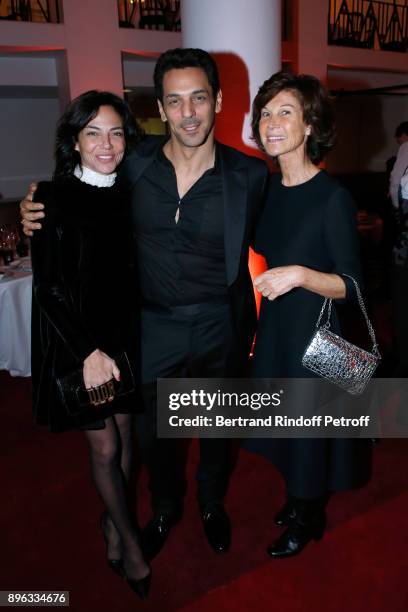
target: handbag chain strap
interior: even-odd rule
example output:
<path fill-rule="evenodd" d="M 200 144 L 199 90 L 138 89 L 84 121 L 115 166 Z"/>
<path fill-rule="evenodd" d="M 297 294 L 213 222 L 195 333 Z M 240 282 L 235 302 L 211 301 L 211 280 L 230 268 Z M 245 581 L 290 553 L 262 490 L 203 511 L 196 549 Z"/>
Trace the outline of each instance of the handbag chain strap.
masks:
<path fill-rule="evenodd" d="M 370 321 L 367 313 L 362 295 L 358 284 L 354 278 L 347 274 L 342 275 L 349 278 L 353 281 L 356 291 L 358 299 L 359 305 L 364 316 L 367 326 L 370 337 L 373 345 L 372 349 L 372 353 L 380 358 L 380 354 L 377 343 L 374 330 Z M 332 299 L 326 298 L 325 299 L 316 324 L 316 328 L 320 327 L 320 323 L 327 305 L 328 303 L 328 314 L 326 322 L 321 326 L 326 329 L 330 329 L 330 323 L 332 307 Z"/>

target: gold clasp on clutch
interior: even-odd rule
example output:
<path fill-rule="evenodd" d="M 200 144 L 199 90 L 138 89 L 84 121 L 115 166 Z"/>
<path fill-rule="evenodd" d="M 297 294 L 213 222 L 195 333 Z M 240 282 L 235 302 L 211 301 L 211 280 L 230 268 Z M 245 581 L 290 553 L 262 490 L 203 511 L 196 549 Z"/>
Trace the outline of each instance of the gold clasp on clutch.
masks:
<path fill-rule="evenodd" d="M 113 382 L 113 378 L 112 380 L 98 386 L 87 389 L 91 405 L 97 406 L 105 403 L 108 401 L 112 401 L 115 395 L 115 391 Z"/>

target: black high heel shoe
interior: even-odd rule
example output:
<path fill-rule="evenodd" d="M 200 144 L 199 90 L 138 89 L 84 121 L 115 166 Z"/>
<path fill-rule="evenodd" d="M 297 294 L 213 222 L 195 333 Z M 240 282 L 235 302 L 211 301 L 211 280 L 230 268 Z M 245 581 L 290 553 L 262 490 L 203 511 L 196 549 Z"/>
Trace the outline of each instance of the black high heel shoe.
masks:
<path fill-rule="evenodd" d="M 138 596 L 142 600 L 147 600 L 149 592 L 151 583 L 152 572 L 150 570 L 148 575 L 141 579 L 131 579 L 127 578 L 125 573 L 125 579 L 130 587 Z"/>
<path fill-rule="evenodd" d="M 283 558 L 293 556 L 299 554 L 311 540 L 319 541 L 323 536 L 326 524 L 326 518 L 324 508 L 320 500 L 300 500 L 296 499 L 294 502 L 295 511 L 293 517 L 289 518 L 289 523 L 287 528 L 277 540 L 267 550 L 268 555 L 273 558 Z"/>
<path fill-rule="evenodd" d="M 121 558 L 117 559 L 107 557 L 107 562 L 110 569 L 117 575 L 122 578 L 126 577 L 125 576 Z M 105 531 L 106 523 L 108 516 L 106 512 L 103 512 L 100 518 L 100 527 L 104 541 L 106 549 L 108 549 L 108 539 Z"/>

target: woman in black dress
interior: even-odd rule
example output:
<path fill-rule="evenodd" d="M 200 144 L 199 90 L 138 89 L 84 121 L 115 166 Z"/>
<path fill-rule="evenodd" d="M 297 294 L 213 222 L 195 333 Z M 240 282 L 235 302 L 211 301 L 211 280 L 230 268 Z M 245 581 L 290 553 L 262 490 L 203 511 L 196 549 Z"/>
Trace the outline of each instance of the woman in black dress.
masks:
<path fill-rule="evenodd" d="M 262 150 L 279 163 L 280 173 L 272 176 L 267 202 L 258 226 L 254 248 L 266 258 L 268 270 L 255 279 L 255 287 L 263 296 L 253 364 L 253 377 L 258 378 L 310 378 L 314 375 L 302 366 L 302 356 L 311 337 L 325 297 L 340 300 L 355 298 L 354 285 L 345 273 L 360 282 L 359 248 L 355 208 L 349 193 L 317 166 L 334 142 L 334 125 L 329 103 L 320 82 L 312 76 L 277 73 L 262 85 L 254 101 L 252 126 L 255 139 Z M 274 558 L 297 554 L 312 538 L 320 539 L 325 527 L 325 505 L 329 492 L 359 486 L 367 481 L 370 474 L 369 443 L 361 440 L 341 439 L 267 439 L 247 441 L 246 447 L 266 455 L 277 465 L 286 480 L 288 500 L 275 519 L 277 524 L 286 526 L 286 530 L 267 551 Z M 334 312 L 331 328 L 339 331 L 338 320 Z"/>
<path fill-rule="evenodd" d="M 34 199 L 45 204 L 46 210 L 42 228 L 32 239 L 33 287 L 34 292 L 33 311 L 32 350 L 34 405 L 35 420 L 40 424 L 48 425 L 51 431 L 62 431 L 74 428 L 84 430 L 89 446 L 91 467 L 96 488 L 106 508 L 101 521 L 110 567 L 118 574 L 125 575 L 132 589 L 143 598 L 147 596 L 150 579 L 150 570 L 141 553 L 137 533 L 128 512 L 126 489 L 130 466 L 132 413 L 138 409 L 138 398 L 135 392 L 115 398 L 110 380 L 120 381 L 120 372 L 113 356 L 125 351 L 133 363 L 137 345 L 135 304 L 130 291 L 135 284 L 132 275 L 132 239 L 128 198 L 116 184 L 116 169 L 123 157 L 126 149 L 139 139 L 140 131 L 126 103 L 110 92 L 89 91 L 76 98 L 68 107 L 58 124 L 56 140 L 56 166 L 52 182 L 39 183 Z M 84 388 L 106 391 L 102 402 L 73 416 L 66 408 L 57 384 L 57 379 L 83 367 Z"/>

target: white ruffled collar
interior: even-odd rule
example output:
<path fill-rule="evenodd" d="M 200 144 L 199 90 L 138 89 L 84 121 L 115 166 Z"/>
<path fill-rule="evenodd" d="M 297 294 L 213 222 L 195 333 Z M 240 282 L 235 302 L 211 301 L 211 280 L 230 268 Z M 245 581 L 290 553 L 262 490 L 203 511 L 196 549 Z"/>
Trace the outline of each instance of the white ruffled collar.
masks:
<path fill-rule="evenodd" d="M 101 187 L 112 187 L 115 181 L 117 174 L 116 172 L 109 174 L 103 174 L 92 170 L 84 166 L 77 165 L 74 171 L 74 175 L 80 180 L 92 186 Z"/>

